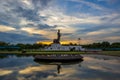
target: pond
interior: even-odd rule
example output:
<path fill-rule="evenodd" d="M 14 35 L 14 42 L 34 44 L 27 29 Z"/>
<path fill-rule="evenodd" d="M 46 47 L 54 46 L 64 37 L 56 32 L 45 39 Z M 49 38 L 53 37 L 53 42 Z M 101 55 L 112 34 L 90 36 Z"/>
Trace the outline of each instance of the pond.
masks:
<path fill-rule="evenodd" d="M 58 63 L 56 62 L 48 63 L 40 61 L 35 61 L 33 56 L 29 56 L 15 55 L 5 55 L 1 54 L 0 57 L 0 80 L 120 80 L 120 57 L 111 56 L 99 55 L 81 55 L 84 57 L 84 61 L 80 62 L 77 61 L 75 62 L 62 63 L 58 62 Z"/>

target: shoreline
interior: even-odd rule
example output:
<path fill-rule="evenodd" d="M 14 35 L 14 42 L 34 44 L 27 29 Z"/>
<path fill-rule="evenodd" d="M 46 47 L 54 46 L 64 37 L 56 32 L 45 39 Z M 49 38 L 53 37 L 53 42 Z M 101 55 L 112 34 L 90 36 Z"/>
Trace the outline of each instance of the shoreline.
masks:
<path fill-rule="evenodd" d="M 47 51 L 40 51 L 36 52 L 34 51 L 32 52 L 30 51 L 23 53 L 20 51 L 0 51 L 0 56 L 1 54 L 5 54 L 18 55 L 46 55 L 59 54 L 90 54 L 103 55 L 113 56 L 117 56 L 120 57 L 120 51 L 108 51 L 94 52 L 85 52 L 71 51 L 49 51 L 51 52 Z"/>

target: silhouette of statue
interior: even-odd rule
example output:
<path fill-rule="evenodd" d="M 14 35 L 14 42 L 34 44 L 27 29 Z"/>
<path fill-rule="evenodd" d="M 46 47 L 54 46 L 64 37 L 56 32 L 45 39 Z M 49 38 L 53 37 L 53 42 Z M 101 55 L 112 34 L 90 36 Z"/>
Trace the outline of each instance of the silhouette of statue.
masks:
<path fill-rule="evenodd" d="M 60 39 L 61 35 L 60 30 L 58 30 L 57 35 L 57 39 L 55 39 L 54 38 L 53 43 L 57 43 L 60 44 Z"/>

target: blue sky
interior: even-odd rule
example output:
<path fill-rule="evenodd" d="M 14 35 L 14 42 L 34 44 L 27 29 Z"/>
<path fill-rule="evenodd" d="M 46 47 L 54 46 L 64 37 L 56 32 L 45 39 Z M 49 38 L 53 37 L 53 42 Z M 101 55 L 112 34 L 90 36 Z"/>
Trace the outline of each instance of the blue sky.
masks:
<path fill-rule="evenodd" d="M 120 0 L 0 0 L 0 41 L 3 41 L 15 43 L 34 43 L 37 41 L 52 41 L 55 37 L 56 39 L 56 34 L 57 29 L 60 29 L 62 34 L 62 40 L 65 41 L 76 41 L 79 37 L 83 40 L 80 41 L 84 44 L 90 43 L 103 41 L 118 42 L 120 41 Z"/>

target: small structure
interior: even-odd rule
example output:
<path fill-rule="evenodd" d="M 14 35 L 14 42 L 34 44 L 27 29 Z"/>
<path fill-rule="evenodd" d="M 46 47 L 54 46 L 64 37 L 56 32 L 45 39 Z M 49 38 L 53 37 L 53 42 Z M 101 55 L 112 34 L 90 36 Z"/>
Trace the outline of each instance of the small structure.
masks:
<path fill-rule="evenodd" d="M 65 61 L 59 61 L 59 62 L 55 60 L 54 61 L 50 61 L 45 59 L 46 60 L 36 59 L 35 57 L 34 61 L 37 63 L 47 65 L 56 65 L 57 67 L 57 73 L 60 74 L 62 66 L 63 65 L 72 65 L 79 64 L 80 66 L 80 63 L 84 60 L 79 60 L 81 59 L 74 61 L 76 60 L 72 61 L 74 60 L 69 61 L 63 60 Z"/>
<path fill-rule="evenodd" d="M 78 45 L 79 46 L 64 46 L 60 44 L 60 40 L 61 36 L 60 30 L 58 30 L 57 35 L 57 39 L 54 39 L 52 44 L 50 45 L 52 46 L 45 47 L 45 50 L 51 50 L 55 51 L 53 50 L 60 51 L 60 50 L 63 51 L 84 51 L 84 47 L 83 49 L 82 46 Z"/>
<path fill-rule="evenodd" d="M 43 55 L 36 55 L 33 57 L 37 60 L 46 61 L 54 61 L 59 62 L 72 61 L 83 61 L 83 57 L 79 54 L 49 54 L 51 55 L 47 54 L 48 55 L 41 54 Z"/>

